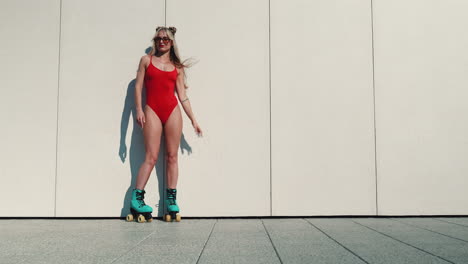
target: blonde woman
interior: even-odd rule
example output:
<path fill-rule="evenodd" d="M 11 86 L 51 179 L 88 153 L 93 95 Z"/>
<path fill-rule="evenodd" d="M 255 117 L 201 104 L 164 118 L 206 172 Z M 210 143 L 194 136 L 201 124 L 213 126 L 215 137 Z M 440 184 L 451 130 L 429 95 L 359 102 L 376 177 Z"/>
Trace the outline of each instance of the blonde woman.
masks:
<path fill-rule="evenodd" d="M 166 211 L 164 218 L 167 221 L 175 220 L 180 221 L 179 207 L 176 200 L 178 175 L 178 151 L 182 130 L 182 119 L 179 101 L 185 112 L 190 119 L 196 133 L 202 137 L 202 131 L 194 116 L 189 99 L 186 94 L 186 87 L 184 68 L 190 66 L 185 62 L 181 62 L 175 38 L 176 27 L 157 27 L 153 40 L 153 47 L 150 53 L 141 58 L 137 72 L 135 92 L 137 122 L 143 131 L 144 141 L 146 152 L 145 159 L 139 170 L 135 187 L 132 191 L 131 212 L 127 217 L 127 221 L 132 221 L 138 214 L 138 222 L 152 221 L 152 208 L 144 203 L 145 187 L 152 170 L 155 166 L 159 152 L 161 136 L 164 132 L 166 143 L 166 160 L 167 164 L 166 169 L 167 188 Z M 146 89 L 146 107 L 142 108 L 142 95 L 143 83 Z"/>

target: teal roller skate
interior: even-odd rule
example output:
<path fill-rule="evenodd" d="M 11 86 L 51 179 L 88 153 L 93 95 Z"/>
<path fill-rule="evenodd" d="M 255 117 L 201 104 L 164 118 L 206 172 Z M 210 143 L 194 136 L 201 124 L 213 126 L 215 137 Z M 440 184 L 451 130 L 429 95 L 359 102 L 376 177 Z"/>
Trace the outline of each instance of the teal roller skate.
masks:
<path fill-rule="evenodd" d="M 132 194 L 131 207 L 130 209 L 131 213 L 127 215 L 126 220 L 129 222 L 134 220 L 135 218 L 139 223 L 148 222 L 152 222 L 153 218 L 151 214 L 153 209 L 149 206 L 144 203 L 144 198 L 145 190 L 133 189 Z"/>
<path fill-rule="evenodd" d="M 176 197 L 176 193 L 177 193 L 176 189 L 169 189 L 169 188 L 166 190 L 167 194 L 166 204 L 167 212 L 164 216 L 164 220 L 167 222 L 172 222 L 170 221 L 175 220 L 176 222 L 180 222 L 181 220 L 181 216 L 179 213 L 179 208 L 177 204 Z"/>

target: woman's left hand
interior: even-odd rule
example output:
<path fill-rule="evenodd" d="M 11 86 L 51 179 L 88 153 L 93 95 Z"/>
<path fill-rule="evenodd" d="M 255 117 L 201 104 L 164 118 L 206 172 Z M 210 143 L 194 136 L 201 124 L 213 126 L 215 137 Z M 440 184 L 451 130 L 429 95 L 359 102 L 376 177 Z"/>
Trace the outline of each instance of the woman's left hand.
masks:
<path fill-rule="evenodd" d="M 192 122 L 192 124 L 194 128 L 196 133 L 199 137 L 202 136 L 203 136 L 203 132 L 202 132 L 201 128 L 197 122 L 195 121 L 196 122 Z"/>

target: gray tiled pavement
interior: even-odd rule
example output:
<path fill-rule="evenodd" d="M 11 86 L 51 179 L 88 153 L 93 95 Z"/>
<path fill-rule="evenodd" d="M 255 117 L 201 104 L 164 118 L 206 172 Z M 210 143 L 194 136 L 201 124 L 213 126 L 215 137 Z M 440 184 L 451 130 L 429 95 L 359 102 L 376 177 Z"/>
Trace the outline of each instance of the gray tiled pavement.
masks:
<path fill-rule="evenodd" d="M 247 219 L 184 219 L 179 223 L 168 223 L 158 220 L 148 223 L 138 223 L 115 219 L 106 220 L 84 219 L 0 219 L 0 263 L 164 263 L 318 263 L 468 263 L 468 217 L 398 217 L 380 218 L 349 217 L 345 218 L 269 218 Z"/>

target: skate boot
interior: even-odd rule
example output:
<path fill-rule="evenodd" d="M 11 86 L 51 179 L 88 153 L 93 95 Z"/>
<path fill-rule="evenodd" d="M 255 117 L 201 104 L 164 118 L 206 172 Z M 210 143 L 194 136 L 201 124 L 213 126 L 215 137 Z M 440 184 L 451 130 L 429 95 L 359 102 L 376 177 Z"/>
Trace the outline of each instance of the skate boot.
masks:
<path fill-rule="evenodd" d="M 177 204 L 176 197 L 176 193 L 177 193 L 176 189 L 171 189 L 167 188 L 166 193 L 167 191 L 167 195 L 166 204 L 167 212 L 164 216 L 164 220 L 167 222 L 172 222 L 170 221 L 175 220 L 176 222 L 180 222 L 181 220 L 181 216 L 179 213 L 179 208 Z"/>
<path fill-rule="evenodd" d="M 131 213 L 127 215 L 126 220 L 129 222 L 134 220 L 135 218 L 139 223 L 148 222 L 152 222 L 153 219 L 151 214 L 153 209 L 149 206 L 144 203 L 144 198 L 145 190 L 133 189 L 132 194 L 131 207 L 130 209 Z"/>

